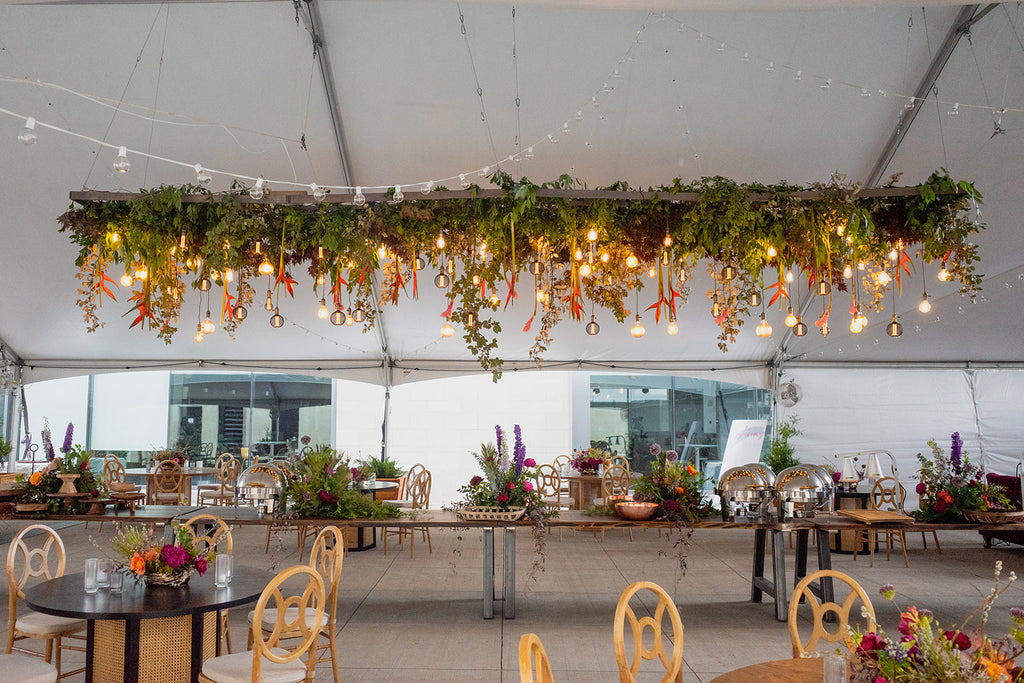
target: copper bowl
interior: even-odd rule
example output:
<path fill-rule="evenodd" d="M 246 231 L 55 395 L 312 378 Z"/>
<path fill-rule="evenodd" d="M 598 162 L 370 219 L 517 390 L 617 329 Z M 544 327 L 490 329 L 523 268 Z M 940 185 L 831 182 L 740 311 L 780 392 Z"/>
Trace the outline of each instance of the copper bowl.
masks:
<path fill-rule="evenodd" d="M 624 519 L 637 521 L 651 519 L 659 507 L 657 503 L 649 502 L 637 502 L 627 501 L 615 503 L 615 509 L 617 514 Z"/>
<path fill-rule="evenodd" d="M 615 505 L 620 502 L 631 502 L 633 499 L 632 495 L 622 494 L 618 494 L 614 495 L 610 495 L 606 497 L 605 504 L 609 506 L 614 508 Z"/>

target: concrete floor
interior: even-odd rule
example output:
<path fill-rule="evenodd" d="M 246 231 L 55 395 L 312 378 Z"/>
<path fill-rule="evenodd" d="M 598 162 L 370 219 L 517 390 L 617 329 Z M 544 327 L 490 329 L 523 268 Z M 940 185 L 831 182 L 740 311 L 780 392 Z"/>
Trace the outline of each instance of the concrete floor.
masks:
<path fill-rule="evenodd" d="M 619 595 L 630 582 L 653 580 L 673 595 L 685 627 L 683 681 L 707 682 L 718 674 L 753 663 L 790 657 L 792 651 L 786 624 L 775 621 L 772 602 L 749 603 L 752 530 L 698 530 L 685 548 L 688 568 L 683 572 L 677 557 L 679 536 L 636 530 L 633 542 L 616 529 L 604 537 L 556 531 L 549 536 L 542 569 L 528 576 L 536 558 L 529 530 L 519 530 L 517 543 L 518 593 L 516 619 L 501 620 L 499 601 L 495 620 L 482 620 L 482 532 L 437 530 L 432 532 L 433 554 L 417 540 L 414 559 L 391 543 L 386 557 L 381 548 L 346 555 L 338 606 L 338 645 L 342 680 L 349 682 L 404 681 L 518 682 L 518 640 L 523 633 L 537 632 L 546 648 L 557 682 L 618 681 L 612 643 L 612 621 Z M 977 532 L 946 532 L 940 535 L 943 553 L 937 555 L 929 534 L 929 548 L 924 551 L 920 534 L 909 535 L 910 569 L 905 568 L 901 557 L 887 562 L 882 552 L 871 569 L 865 556 L 833 555 L 833 567 L 853 576 L 872 597 L 882 627 L 894 632 L 899 616 L 897 607 L 916 605 L 931 609 L 944 626 L 961 620 L 980 603 L 980 596 L 991 588 L 994 562 L 1002 559 L 1004 579 L 1012 569 L 1024 577 L 1024 546 L 984 549 Z M 272 570 L 298 562 L 294 533 L 279 532 L 269 554 L 263 554 L 265 531 L 258 526 L 234 529 L 235 561 Z M 85 558 L 98 555 L 89 538 L 106 547 L 113 529 L 77 524 L 59 529 L 68 551 L 68 571 L 79 571 Z M 989 621 L 989 633 L 1006 634 L 1009 607 L 1024 606 L 1024 585 L 1015 585 L 997 603 Z M 237 648 L 246 638 L 246 609 L 231 612 L 233 642 Z M 889 582 L 897 587 L 896 605 L 878 597 L 878 587 Z M 14 534 L 25 522 L 0 521 L 0 538 Z M 642 680 L 659 680 L 657 662 L 647 662 Z M 321 664 L 316 681 L 332 681 L 329 668 Z M 792 576 L 793 552 L 788 550 L 787 566 Z M 84 674 L 65 680 L 83 681 Z"/>

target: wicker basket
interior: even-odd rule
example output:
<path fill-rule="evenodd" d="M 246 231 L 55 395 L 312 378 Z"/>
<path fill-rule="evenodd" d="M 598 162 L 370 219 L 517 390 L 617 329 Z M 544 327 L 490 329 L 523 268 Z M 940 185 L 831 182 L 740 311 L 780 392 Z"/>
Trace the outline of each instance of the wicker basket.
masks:
<path fill-rule="evenodd" d="M 965 518 L 969 521 L 987 524 L 998 524 L 1016 522 L 1024 522 L 1024 511 L 992 511 L 964 510 L 963 513 Z"/>
<path fill-rule="evenodd" d="M 480 506 L 468 506 L 461 508 L 458 512 L 458 516 L 462 519 L 470 521 L 515 521 L 520 519 L 526 512 L 526 507 L 517 507 L 508 509 L 504 509 L 500 507 Z"/>
<path fill-rule="evenodd" d="M 186 585 L 189 581 L 191 575 L 191 571 L 178 571 L 171 574 L 167 574 L 155 572 L 145 574 L 144 579 L 147 585 L 151 587 L 158 586 L 164 586 L 177 588 Z"/>

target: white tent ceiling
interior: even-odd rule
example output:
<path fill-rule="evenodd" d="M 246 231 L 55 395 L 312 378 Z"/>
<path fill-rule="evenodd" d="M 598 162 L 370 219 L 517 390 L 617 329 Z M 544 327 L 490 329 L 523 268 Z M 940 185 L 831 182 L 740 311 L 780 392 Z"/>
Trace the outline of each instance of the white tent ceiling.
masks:
<path fill-rule="evenodd" d="M 633 3 L 523 2 L 503 2 L 312 1 L 293 2 L 0 4 L 0 107 L 16 115 L 0 115 L 0 278 L 0 341 L 24 362 L 29 380 L 90 370 L 177 364 L 294 369 L 385 382 L 384 365 L 394 363 L 394 383 L 476 369 L 460 339 L 439 337 L 443 296 L 425 281 L 419 299 L 383 309 L 380 328 L 365 334 L 319 320 L 308 276 L 282 311 L 289 322 L 274 331 L 255 310 L 233 340 L 219 332 L 197 346 L 185 329 L 169 347 L 152 334 L 128 329 L 124 302 L 102 306 L 106 327 L 89 335 L 76 305 L 75 246 L 56 229 L 71 189 L 128 190 L 195 181 L 191 169 L 135 155 L 127 177 L 111 171 L 112 149 L 44 127 L 31 148 L 16 143 L 23 117 L 160 157 L 228 172 L 215 177 L 213 189 L 230 188 L 233 175 L 321 185 L 406 186 L 410 200 L 417 184 L 476 170 L 521 148 L 535 143 L 536 158 L 501 168 L 539 183 L 567 172 L 593 188 L 621 180 L 640 187 L 721 174 L 741 182 L 826 182 L 835 170 L 858 182 L 867 179 L 963 7 L 951 3 L 769 0 Z M 627 327 L 601 317 L 602 334 L 589 338 L 578 324 L 562 321 L 545 356 L 552 367 L 682 370 L 766 366 L 785 342 L 785 355 L 805 362 L 1022 363 L 1024 268 L 1024 198 L 1019 181 L 1024 163 L 1024 88 L 1021 8 L 1007 4 L 975 8 L 987 12 L 958 43 L 884 173 L 903 172 L 902 184 L 918 183 L 939 166 L 975 183 L 985 197 L 980 247 L 985 288 L 974 303 L 926 273 L 934 308 L 928 316 L 916 312 L 923 280 L 916 276 L 896 304 L 906 329 L 899 340 L 884 336 L 891 305 L 857 336 L 836 323 L 829 337 L 788 338 L 779 310 L 769 314 L 775 336 L 759 340 L 749 321 L 727 355 L 716 349 L 716 331 L 704 294 L 711 282 L 698 272 L 674 338 L 647 320 L 648 336 L 634 341 Z M 525 369 L 533 334 L 520 331 L 531 310 L 522 304 L 505 313 L 499 355 Z M 345 156 L 342 162 L 326 91 L 307 26 L 309 9 L 319 14 L 322 55 L 329 59 Z M 184 317 L 200 314 L 194 299 L 185 301 Z"/>

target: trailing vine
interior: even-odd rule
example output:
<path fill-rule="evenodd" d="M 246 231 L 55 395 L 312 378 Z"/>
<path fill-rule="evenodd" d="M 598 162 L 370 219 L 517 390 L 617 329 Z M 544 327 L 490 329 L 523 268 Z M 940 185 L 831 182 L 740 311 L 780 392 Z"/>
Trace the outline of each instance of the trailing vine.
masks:
<path fill-rule="evenodd" d="M 578 192 L 580 183 L 567 175 L 540 185 L 499 173 L 490 178 L 501 194 L 483 197 L 476 187 L 454 199 L 443 193 L 401 202 L 371 201 L 362 206 L 338 202 L 274 203 L 273 195 L 254 203 L 242 191 L 215 195 L 195 186 L 155 188 L 128 199 L 84 199 L 59 218 L 61 227 L 80 248 L 78 301 L 89 332 L 103 325 L 98 308 L 104 297 L 113 300 L 120 280 L 130 326 L 153 331 L 169 344 L 179 325 L 183 300 L 206 279 L 214 289 L 206 293 L 229 334 L 242 324 L 248 305 L 263 303 L 263 283 L 274 307 L 287 311 L 287 299 L 297 297 L 295 277 L 303 267 L 313 280 L 313 297 L 344 318 L 354 313 L 364 331 L 371 329 L 380 310 L 417 296 L 439 273 L 448 275 L 446 319 L 463 326 L 463 340 L 484 369 L 500 377 L 502 361 L 496 354 L 501 326 L 492 313 L 520 304 L 526 331 L 537 325 L 530 357 L 540 364 L 558 323 L 584 324 L 598 306 L 622 323 L 636 312 L 629 310 L 634 290 L 646 291 L 638 312 L 674 320 L 686 301 L 688 273 L 703 260 L 715 283 L 708 295 L 719 330 L 719 348 L 726 351 L 751 313 L 750 298 L 760 292 L 782 307 L 789 298 L 788 271 L 806 279 L 808 289 L 824 279 L 833 291 L 861 291 L 868 307 L 879 307 L 890 288 L 900 289 L 926 263 L 939 263 L 964 294 L 974 296 L 979 289 L 978 250 L 972 236 L 984 227 L 970 211 L 982 198 L 970 182 L 954 180 L 942 169 L 911 191 L 867 192 L 838 175 L 809 189 L 787 185 L 740 184 L 723 177 L 703 178 L 689 185 L 679 182 L 630 194 L 628 199 Z M 842 271 L 853 263 L 857 274 L 845 279 Z M 623 182 L 606 189 L 629 192 Z M 818 323 L 827 324 L 829 308 Z"/>

